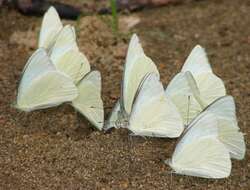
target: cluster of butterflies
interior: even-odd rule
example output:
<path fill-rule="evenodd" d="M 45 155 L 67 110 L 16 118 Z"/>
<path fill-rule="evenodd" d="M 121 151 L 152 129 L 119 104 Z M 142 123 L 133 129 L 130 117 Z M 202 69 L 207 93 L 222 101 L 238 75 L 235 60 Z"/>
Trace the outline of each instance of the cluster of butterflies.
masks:
<path fill-rule="evenodd" d="M 166 138 L 164 137 L 174 138 L 179 137 L 174 153 L 166 162 L 176 173 L 207 178 L 224 178 L 229 176 L 231 172 L 231 158 L 243 159 L 245 154 L 245 147 L 244 136 L 238 126 L 235 109 L 235 103 L 233 97 L 226 95 L 226 90 L 223 81 L 213 73 L 206 54 L 202 47 L 196 46 L 189 55 L 180 72 L 173 78 L 165 90 L 160 80 L 160 74 L 155 64 L 144 52 L 137 36 L 133 35 L 129 44 L 121 88 L 121 96 L 115 105 L 109 119 L 104 123 L 103 103 L 101 97 L 101 77 L 99 71 L 91 71 L 89 63 L 85 56 L 80 52 L 77 46 L 75 31 L 73 27 L 69 25 L 63 26 L 55 9 L 51 7 L 44 15 L 39 40 L 39 48 L 29 59 L 24 68 L 18 91 L 16 107 L 24 111 L 31 111 L 56 106 L 63 103 L 68 102 L 88 119 L 99 130 L 108 130 L 112 128 L 127 128 L 133 135 Z"/>
<path fill-rule="evenodd" d="M 19 109 L 25 111 L 31 111 L 56 106 L 68 101 L 72 106 L 86 117 L 95 126 L 99 129 L 102 129 L 104 117 L 103 104 L 101 97 L 101 74 L 97 71 L 91 71 L 89 62 L 84 54 L 80 52 L 77 45 L 75 29 L 70 25 L 63 26 L 59 16 L 55 8 L 51 7 L 45 14 L 43 19 L 39 37 L 38 48 L 32 55 L 27 62 L 23 70 L 22 76 L 18 90 L 16 106 Z"/>

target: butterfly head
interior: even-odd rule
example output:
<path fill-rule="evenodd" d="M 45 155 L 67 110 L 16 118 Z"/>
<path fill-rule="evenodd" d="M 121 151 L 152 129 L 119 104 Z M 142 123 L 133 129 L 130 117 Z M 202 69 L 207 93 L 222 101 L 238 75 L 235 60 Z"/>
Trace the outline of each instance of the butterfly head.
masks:
<path fill-rule="evenodd" d="M 115 123 L 117 129 L 118 128 L 128 128 L 129 124 L 129 116 L 126 112 L 122 111 L 118 111 L 118 118 Z"/>

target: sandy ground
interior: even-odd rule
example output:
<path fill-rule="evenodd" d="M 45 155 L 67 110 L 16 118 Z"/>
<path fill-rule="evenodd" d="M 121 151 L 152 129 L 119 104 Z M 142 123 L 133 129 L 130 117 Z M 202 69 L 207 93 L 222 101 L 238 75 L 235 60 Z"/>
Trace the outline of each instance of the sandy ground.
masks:
<path fill-rule="evenodd" d="M 26 189 L 44 189 L 99 189 L 103 190 L 114 189 L 143 189 L 147 190 L 186 189 L 240 189 L 245 190 L 250 188 L 250 154 L 248 150 L 243 161 L 233 161 L 233 168 L 229 179 L 211 180 L 170 174 L 171 169 L 162 162 L 171 156 L 176 140 L 133 137 L 129 139 L 127 130 L 114 130 L 107 134 L 97 131 L 69 105 L 65 104 L 58 107 L 29 113 L 22 113 L 14 109 L 11 105 L 15 102 L 16 92 L 22 69 L 27 59 L 36 48 L 37 33 L 41 22 L 41 18 L 23 16 L 13 11 L 2 9 L 0 13 L 0 171 L 0 190 Z M 164 86 L 179 71 L 186 57 L 192 48 L 198 43 L 205 47 L 214 70 L 225 82 L 228 93 L 234 96 L 237 104 L 237 113 L 240 127 L 245 134 L 247 148 L 249 147 L 250 97 L 250 3 L 242 0 L 207 0 L 205 1 L 192 1 L 188 3 L 151 10 L 147 10 L 132 16 L 138 16 L 142 21 L 131 31 L 123 34 L 118 37 L 112 34 L 107 18 L 98 16 L 84 17 L 73 23 L 77 28 L 78 42 L 80 48 L 89 59 L 92 67 L 101 71 L 103 80 L 103 97 L 107 117 L 119 94 L 121 76 L 129 37 L 132 32 L 136 32 L 141 38 L 146 52 L 155 62 L 159 68 Z"/>

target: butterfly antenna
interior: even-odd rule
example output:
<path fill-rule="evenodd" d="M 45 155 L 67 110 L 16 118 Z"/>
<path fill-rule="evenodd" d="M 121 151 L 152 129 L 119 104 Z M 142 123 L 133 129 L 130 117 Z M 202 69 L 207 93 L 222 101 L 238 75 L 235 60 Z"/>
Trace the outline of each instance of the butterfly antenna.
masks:
<path fill-rule="evenodd" d="M 102 109 L 104 108 L 91 106 L 90 108 L 93 109 Z"/>
<path fill-rule="evenodd" d="M 18 110 L 17 117 L 12 117 L 12 120 L 16 123 L 21 126 L 20 123 L 22 122 L 19 121 L 18 123 L 19 117 L 24 115 L 25 119 L 26 119 L 25 115 L 26 116 L 25 112 L 19 112 Z"/>
<path fill-rule="evenodd" d="M 172 189 L 173 183 L 172 185 L 173 177 L 173 173 L 171 169 L 170 176 L 170 183 L 171 181 L 170 185 L 170 189 Z"/>
<path fill-rule="evenodd" d="M 134 148 L 133 141 L 133 134 L 129 134 L 128 137 L 128 146 L 130 154 L 131 155 L 133 155 L 129 157 L 129 162 L 130 160 L 129 165 L 129 172 L 134 170 L 133 169 L 132 166 L 133 168 L 133 156 L 135 156 Z"/>
<path fill-rule="evenodd" d="M 75 110 L 76 120 L 76 124 L 77 126 L 75 127 L 80 128 L 81 126 L 80 127 L 81 120 L 79 114 L 77 110 Z"/>
<path fill-rule="evenodd" d="M 190 106 L 190 95 L 188 95 L 188 101 L 187 114 L 187 121 L 186 126 L 188 126 L 189 122 Z"/>
<path fill-rule="evenodd" d="M 172 189 L 173 183 L 172 184 L 173 180 L 173 173 L 175 173 L 171 168 L 171 171 L 166 171 L 166 174 L 169 175 L 170 173 L 170 189 Z"/>
<path fill-rule="evenodd" d="M 114 107 L 110 106 L 105 106 L 105 109 L 112 109 Z"/>

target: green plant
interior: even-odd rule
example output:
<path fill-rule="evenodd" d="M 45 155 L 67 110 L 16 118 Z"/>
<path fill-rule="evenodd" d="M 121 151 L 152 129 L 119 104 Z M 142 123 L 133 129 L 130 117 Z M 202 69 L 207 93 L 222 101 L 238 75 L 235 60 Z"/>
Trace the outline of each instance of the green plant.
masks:
<path fill-rule="evenodd" d="M 116 0 L 110 0 L 111 11 L 112 15 L 112 30 L 115 32 L 119 31 L 118 30 L 118 18 L 117 9 L 117 5 Z"/>

